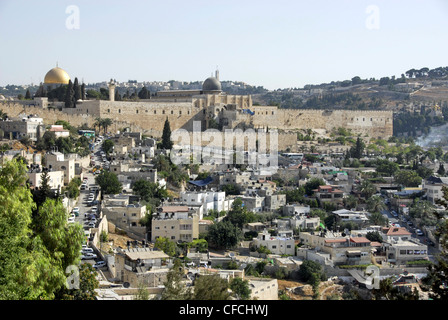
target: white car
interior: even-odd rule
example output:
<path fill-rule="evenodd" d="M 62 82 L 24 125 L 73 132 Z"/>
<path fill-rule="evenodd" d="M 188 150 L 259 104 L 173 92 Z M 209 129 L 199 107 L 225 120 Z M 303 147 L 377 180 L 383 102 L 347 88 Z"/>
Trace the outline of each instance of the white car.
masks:
<path fill-rule="evenodd" d="M 92 253 L 85 253 L 81 255 L 81 259 L 83 260 L 90 259 L 96 259 L 97 257 L 97 255 Z"/>
<path fill-rule="evenodd" d="M 69 217 L 67 222 L 70 223 L 74 223 L 75 222 L 75 218 L 73 217 Z"/>
<path fill-rule="evenodd" d="M 96 262 L 93 266 L 93 268 L 99 268 L 106 267 L 106 262 L 104 261 L 100 261 Z"/>
<path fill-rule="evenodd" d="M 94 253 L 94 250 L 92 248 L 86 247 L 84 248 L 82 248 L 81 252 L 84 253 Z"/>

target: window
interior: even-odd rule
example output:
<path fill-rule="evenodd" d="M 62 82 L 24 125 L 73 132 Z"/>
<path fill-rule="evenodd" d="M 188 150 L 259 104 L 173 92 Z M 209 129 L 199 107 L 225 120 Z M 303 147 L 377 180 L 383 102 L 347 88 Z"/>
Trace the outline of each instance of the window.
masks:
<path fill-rule="evenodd" d="M 120 110 L 119 108 L 118 113 L 121 113 L 121 109 Z"/>
<path fill-rule="evenodd" d="M 157 112 L 158 111 L 154 110 L 154 114 L 157 114 Z"/>

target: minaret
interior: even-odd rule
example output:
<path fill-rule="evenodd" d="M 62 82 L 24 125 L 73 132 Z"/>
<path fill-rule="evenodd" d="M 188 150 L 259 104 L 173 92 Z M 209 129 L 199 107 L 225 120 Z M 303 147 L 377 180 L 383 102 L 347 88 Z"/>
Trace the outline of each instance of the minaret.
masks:
<path fill-rule="evenodd" d="M 109 83 L 108 82 L 109 92 L 109 101 L 114 101 L 115 95 L 115 90 L 116 86 L 115 82 L 111 79 Z"/>
<path fill-rule="evenodd" d="M 219 82 L 219 73 L 218 66 L 215 72 L 215 77 Z"/>

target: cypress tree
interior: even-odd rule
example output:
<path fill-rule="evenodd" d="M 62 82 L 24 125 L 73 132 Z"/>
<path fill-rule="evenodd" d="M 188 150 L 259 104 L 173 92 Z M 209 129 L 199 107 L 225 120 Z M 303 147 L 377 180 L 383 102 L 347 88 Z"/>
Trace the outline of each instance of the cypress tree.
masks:
<path fill-rule="evenodd" d="M 164 126 L 162 136 L 162 148 L 165 149 L 172 149 L 173 144 L 171 140 L 171 133 L 170 124 L 167 116 Z"/>
<path fill-rule="evenodd" d="M 85 84 L 83 83 L 82 82 L 81 89 L 81 96 L 82 100 L 86 100 Z"/>
<path fill-rule="evenodd" d="M 70 79 L 68 85 L 67 90 L 65 96 L 65 108 L 73 108 L 75 107 L 74 102 L 74 93 L 73 84 L 71 80 Z"/>
<path fill-rule="evenodd" d="M 76 102 L 82 98 L 81 89 L 80 84 L 79 86 L 78 80 L 79 79 L 75 78 L 73 87 L 74 91 L 74 101 L 76 106 Z"/>

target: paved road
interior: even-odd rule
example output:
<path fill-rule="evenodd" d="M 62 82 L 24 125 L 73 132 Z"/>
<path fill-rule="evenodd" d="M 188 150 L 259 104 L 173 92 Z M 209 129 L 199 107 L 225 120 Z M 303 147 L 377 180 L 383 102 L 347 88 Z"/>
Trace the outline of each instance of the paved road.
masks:
<path fill-rule="evenodd" d="M 95 175 L 89 171 L 94 167 L 89 167 L 84 174 L 84 178 L 86 178 L 87 188 L 86 190 L 81 190 L 76 206 L 79 208 L 79 216 L 75 218 L 75 223 L 78 223 L 82 225 L 87 237 L 90 236 L 89 215 L 92 214 L 92 204 L 88 200 L 91 193 L 95 194 L 94 200 L 98 200 L 98 193 L 93 191 L 89 188 L 96 186 L 95 181 Z M 89 263 L 93 264 L 101 259 L 92 260 L 82 260 L 82 263 Z M 100 164 L 100 157 L 95 153 L 94 158 L 97 164 Z M 92 153 L 98 152 L 99 147 L 97 145 Z M 93 206 L 96 206 L 98 211 L 99 204 L 93 204 Z"/>

